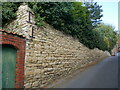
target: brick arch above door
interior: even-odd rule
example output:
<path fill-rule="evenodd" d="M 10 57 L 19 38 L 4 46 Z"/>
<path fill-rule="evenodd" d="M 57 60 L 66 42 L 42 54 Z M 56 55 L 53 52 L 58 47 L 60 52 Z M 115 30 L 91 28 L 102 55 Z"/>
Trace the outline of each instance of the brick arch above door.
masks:
<path fill-rule="evenodd" d="M 8 32 L 1 30 L 3 31 L 0 30 L 2 33 L 0 33 L 0 44 L 8 44 L 13 46 L 18 49 L 17 50 L 16 67 L 16 73 L 15 84 L 15 88 L 23 88 L 24 86 L 24 67 L 25 53 L 25 48 L 26 42 L 25 38 L 21 36 L 14 33 L 6 33 Z"/>

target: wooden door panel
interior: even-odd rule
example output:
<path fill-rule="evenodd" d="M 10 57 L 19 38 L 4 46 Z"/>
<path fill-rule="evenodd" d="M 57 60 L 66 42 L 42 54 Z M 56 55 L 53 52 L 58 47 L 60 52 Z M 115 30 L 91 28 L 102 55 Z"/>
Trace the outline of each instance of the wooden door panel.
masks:
<path fill-rule="evenodd" d="M 2 50 L 2 73 L 3 71 L 2 76 L 2 88 L 15 88 L 15 76 L 16 62 L 16 57 L 17 49 L 16 49 L 13 47 L 9 45 L 3 45 Z"/>

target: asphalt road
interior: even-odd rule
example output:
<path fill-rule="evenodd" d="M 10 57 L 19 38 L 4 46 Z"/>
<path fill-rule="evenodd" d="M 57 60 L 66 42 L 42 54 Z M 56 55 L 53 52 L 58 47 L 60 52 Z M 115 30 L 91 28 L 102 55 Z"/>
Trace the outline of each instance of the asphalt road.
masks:
<path fill-rule="evenodd" d="M 118 64 L 120 61 L 120 53 L 116 56 L 112 56 L 106 59 L 95 65 L 90 67 L 84 71 L 82 72 L 81 72 L 75 76 L 70 79 L 65 81 L 60 84 L 57 85 L 56 88 L 118 88 L 118 85 L 120 88 L 120 84 L 119 86 L 118 84 L 120 81 L 118 77 L 119 73 L 118 74 L 118 69 L 120 72 L 120 68 Z"/>

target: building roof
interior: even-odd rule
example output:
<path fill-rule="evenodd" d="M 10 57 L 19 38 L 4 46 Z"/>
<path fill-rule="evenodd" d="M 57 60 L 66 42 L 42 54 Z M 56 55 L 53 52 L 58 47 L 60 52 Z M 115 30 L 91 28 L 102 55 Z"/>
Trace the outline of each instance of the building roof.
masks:
<path fill-rule="evenodd" d="M 21 34 L 15 33 L 17 32 L 8 31 L 1 29 L 0 28 L 0 32 L 6 32 L 4 33 L 15 35 L 19 37 L 26 38 L 26 36 Z"/>

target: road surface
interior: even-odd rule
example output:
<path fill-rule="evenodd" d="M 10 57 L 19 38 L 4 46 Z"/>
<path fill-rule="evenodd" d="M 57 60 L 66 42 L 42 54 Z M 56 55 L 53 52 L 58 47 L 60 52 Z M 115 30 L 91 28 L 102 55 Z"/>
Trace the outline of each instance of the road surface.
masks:
<path fill-rule="evenodd" d="M 118 80 L 118 69 L 120 72 L 120 68 L 118 64 L 119 61 L 120 63 L 120 53 L 118 54 L 116 55 L 118 56 L 112 56 L 100 62 L 100 63 L 90 67 L 91 68 L 86 69 L 85 71 L 81 72 L 75 76 L 70 79 L 65 81 L 60 84 L 56 85 L 55 89 L 56 88 L 118 88 L 119 85 L 118 84 L 119 81 L 120 83 L 120 80 Z"/>

